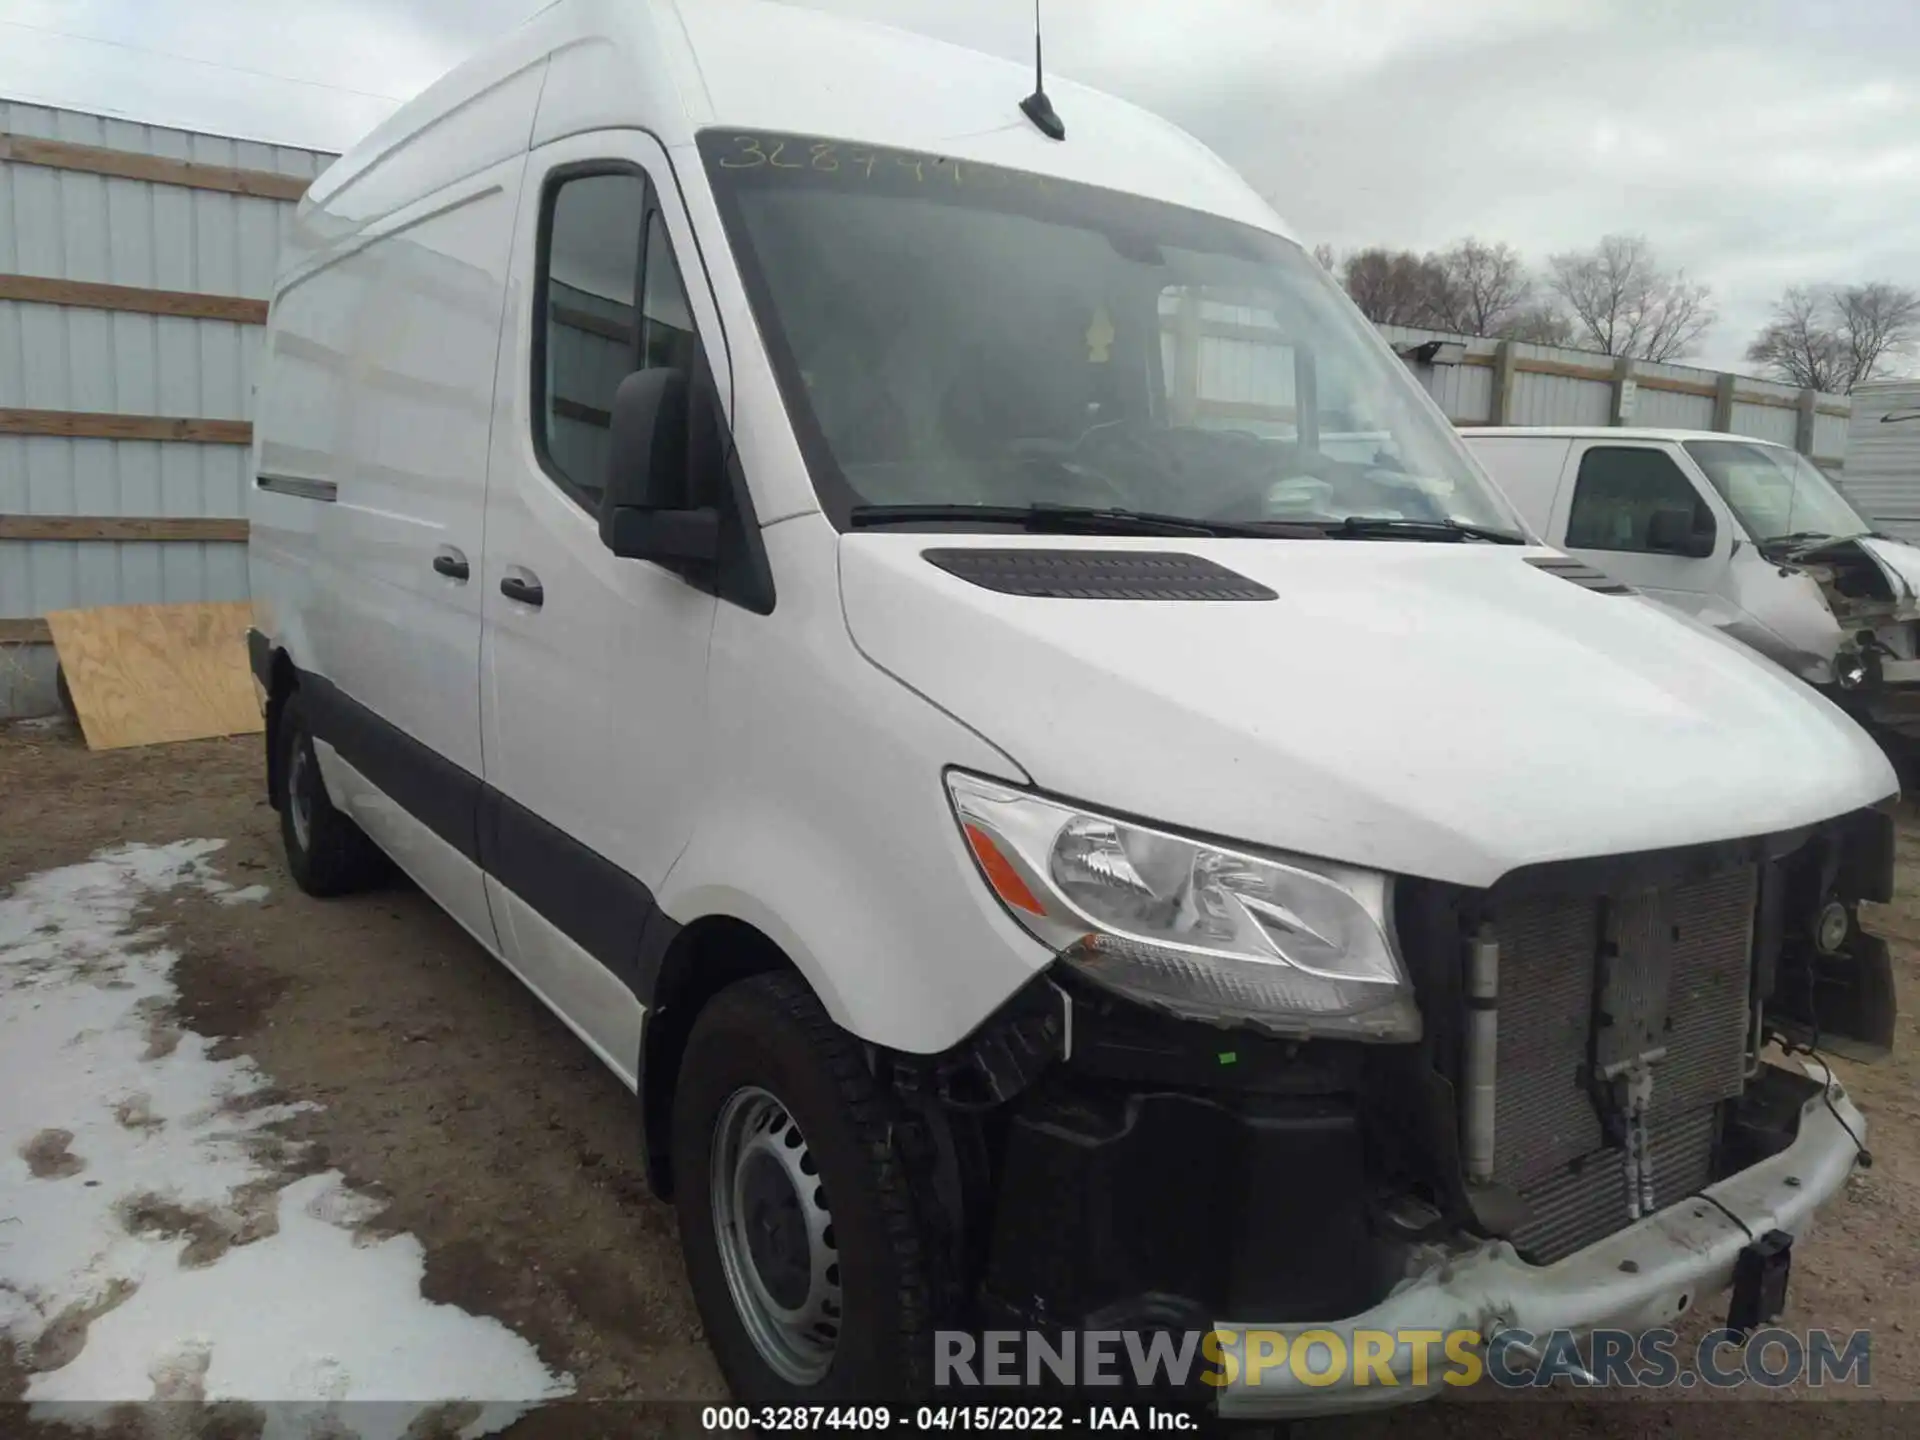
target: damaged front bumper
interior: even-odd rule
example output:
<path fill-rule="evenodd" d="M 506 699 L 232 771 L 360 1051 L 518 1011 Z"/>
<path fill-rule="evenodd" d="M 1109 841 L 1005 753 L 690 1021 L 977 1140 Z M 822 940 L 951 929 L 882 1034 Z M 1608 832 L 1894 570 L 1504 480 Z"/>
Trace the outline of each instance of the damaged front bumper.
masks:
<path fill-rule="evenodd" d="M 1332 1332 L 1353 1355 L 1356 1333 L 1473 1332 L 1484 1337 L 1519 1329 L 1540 1336 L 1563 1330 L 1582 1335 L 1606 1327 L 1637 1332 L 1668 1324 L 1729 1289 L 1741 1249 L 1770 1230 L 1804 1234 L 1818 1208 L 1843 1188 L 1865 1141 L 1865 1121 L 1842 1087 L 1820 1065 L 1804 1064 L 1805 1071 L 1828 1090 L 1804 1102 L 1797 1136 L 1787 1148 L 1552 1265 L 1530 1266 L 1504 1241 L 1483 1241 L 1469 1248 L 1422 1247 L 1404 1280 L 1382 1301 L 1360 1315 L 1312 1324 L 1263 1325 L 1256 1316 L 1218 1321 L 1221 1332 L 1269 1331 L 1293 1338 L 1309 1331 Z M 1436 1349 L 1417 1370 L 1414 1342 L 1387 1351 L 1385 1363 L 1394 1383 L 1356 1383 L 1351 1367 L 1334 1383 L 1303 1383 L 1288 1365 L 1269 1366 L 1250 1384 L 1244 1366 L 1216 1400 L 1221 1418 L 1287 1418 L 1409 1403 L 1437 1393 L 1445 1368 Z"/>
<path fill-rule="evenodd" d="M 1732 576 L 1735 611 L 1724 623 L 1727 631 L 1815 686 L 1868 727 L 1920 738 L 1920 549 L 1870 535 L 1770 551 L 1743 552 Z"/>

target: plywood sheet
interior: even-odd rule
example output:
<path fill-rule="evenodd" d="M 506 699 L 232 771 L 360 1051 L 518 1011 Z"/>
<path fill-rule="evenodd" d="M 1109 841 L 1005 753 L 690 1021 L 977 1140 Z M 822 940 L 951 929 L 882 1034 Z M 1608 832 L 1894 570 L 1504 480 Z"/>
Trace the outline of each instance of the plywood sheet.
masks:
<path fill-rule="evenodd" d="M 51 612 L 46 618 L 86 741 L 91 749 L 108 749 L 259 731 L 264 727 L 250 674 L 245 637 L 252 611 L 248 602 L 118 606 Z"/>

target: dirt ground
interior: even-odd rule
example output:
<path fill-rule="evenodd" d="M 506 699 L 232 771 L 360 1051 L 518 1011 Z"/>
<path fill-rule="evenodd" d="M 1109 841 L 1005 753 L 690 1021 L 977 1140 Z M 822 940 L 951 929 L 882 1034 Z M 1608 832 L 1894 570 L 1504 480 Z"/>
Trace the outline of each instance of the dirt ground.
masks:
<path fill-rule="evenodd" d="M 637 1116 L 632 1096 L 527 992 L 419 892 L 403 884 L 374 895 L 323 904 L 299 894 L 282 869 L 276 817 L 263 801 L 258 737 L 91 754 L 70 731 L 0 726 L 0 886 L 117 843 L 217 836 L 231 842 L 215 862 L 233 884 L 272 887 L 260 906 L 221 906 L 199 896 L 163 903 L 154 918 L 179 954 L 180 1022 L 254 1057 L 290 1098 L 320 1102 L 293 1130 L 311 1146 L 305 1169 L 332 1167 L 389 1203 L 380 1223 L 415 1234 L 426 1248 L 426 1295 L 504 1320 L 592 1399 L 719 1399 L 725 1394 L 685 1284 L 671 1211 L 649 1196 L 637 1162 Z M 1869 918 L 1895 945 L 1905 1006 L 1896 1056 L 1881 1067 L 1841 1067 L 1870 1122 L 1874 1168 L 1858 1173 L 1796 1256 L 1787 1325 L 1873 1329 L 1872 1388 L 1882 1396 L 1920 1402 L 1920 1047 L 1912 997 L 1920 996 L 1920 810 L 1902 815 L 1902 897 Z M 1300 1430 L 1311 1439 L 1527 1434 L 1542 1427 L 1593 1436 L 1800 1431 L 1860 1435 L 1920 1430 L 1920 1406 L 1747 1404 L 1742 1400 L 1618 1403 L 1571 1400 L 1544 1414 L 1525 1404 L 1440 1403 L 1370 1419 L 1313 1422 Z M 18 1359 L 0 1366 L 0 1401 L 16 1398 L 25 1376 Z M 536 1413 L 509 1432 L 517 1437 L 558 1433 Z"/>

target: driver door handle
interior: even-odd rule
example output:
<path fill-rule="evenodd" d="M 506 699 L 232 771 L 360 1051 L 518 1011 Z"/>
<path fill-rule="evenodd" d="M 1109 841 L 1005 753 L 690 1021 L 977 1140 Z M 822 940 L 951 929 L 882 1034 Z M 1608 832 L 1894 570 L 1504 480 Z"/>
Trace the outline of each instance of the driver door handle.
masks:
<path fill-rule="evenodd" d="M 448 546 L 435 555 L 432 561 L 434 571 L 444 577 L 460 582 L 466 582 L 470 577 L 470 566 L 464 554 L 456 548 Z"/>
<path fill-rule="evenodd" d="M 529 573 L 510 573 L 500 580 L 500 592 L 509 599 L 536 608 L 542 607 L 544 600 L 544 590 L 540 582 Z"/>

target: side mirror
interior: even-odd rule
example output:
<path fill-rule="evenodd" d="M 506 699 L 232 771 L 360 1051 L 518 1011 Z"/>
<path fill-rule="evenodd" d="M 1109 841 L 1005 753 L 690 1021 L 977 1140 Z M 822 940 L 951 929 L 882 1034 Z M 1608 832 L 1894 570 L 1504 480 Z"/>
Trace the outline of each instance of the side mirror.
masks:
<path fill-rule="evenodd" d="M 1648 518 L 1647 545 L 1650 550 L 1688 558 L 1707 558 L 1714 552 L 1715 536 L 1711 528 L 1703 530 L 1696 528 L 1696 512 L 1689 509 L 1670 508 L 1656 511 Z"/>
<path fill-rule="evenodd" d="M 688 469 L 689 380 L 684 370 L 654 367 L 627 375 L 616 391 L 611 412 L 607 478 L 602 500 L 600 530 L 603 542 L 616 556 L 670 563 L 713 562 L 719 551 L 719 514 L 713 506 L 688 508 Z"/>
<path fill-rule="evenodd" d="M 654 560 L 661 563 L 714 562 L 718 559 L 720 527 L 718 510 L 713 507 L 661 510 L 624 507 L 612 510 L 602 517 L 601 528 L 603 540 L 616 557 Z"/>

